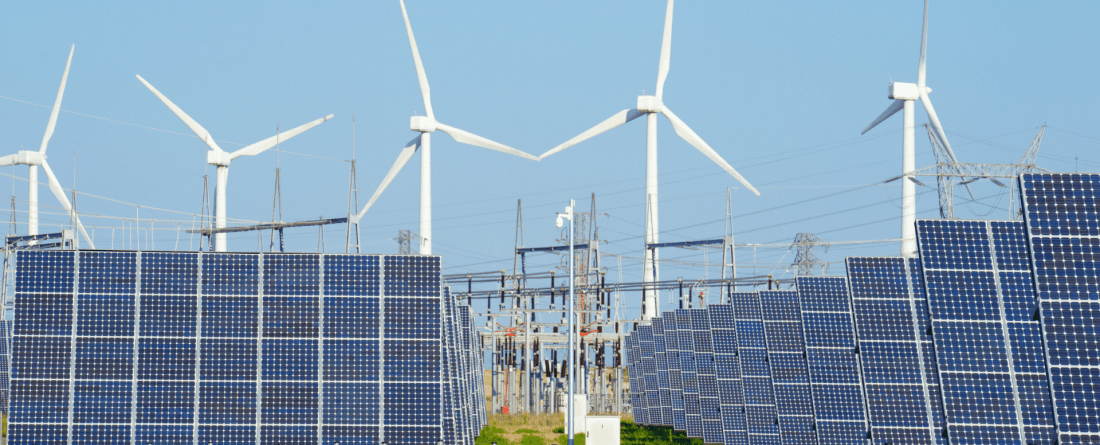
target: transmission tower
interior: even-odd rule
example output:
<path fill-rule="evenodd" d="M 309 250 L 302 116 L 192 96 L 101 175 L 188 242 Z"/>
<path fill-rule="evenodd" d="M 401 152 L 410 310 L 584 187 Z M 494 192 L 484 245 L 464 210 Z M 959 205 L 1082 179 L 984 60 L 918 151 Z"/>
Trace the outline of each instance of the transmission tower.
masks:
<path fill-rule="evenodd" d="M 823 275 L 826 271 L 828 264 L 818 258 L 813 253 L 814 247 L 821 246 L 821 252 L 827 252 L 830 244 L 810 233 L 798 233 L 791 245 L 790 249 L 795 249 L 797 255 L 791 265 L 791 267 L 796 277 L 812 275 L 814 269 L 817 265 L 821 265 Z"/>

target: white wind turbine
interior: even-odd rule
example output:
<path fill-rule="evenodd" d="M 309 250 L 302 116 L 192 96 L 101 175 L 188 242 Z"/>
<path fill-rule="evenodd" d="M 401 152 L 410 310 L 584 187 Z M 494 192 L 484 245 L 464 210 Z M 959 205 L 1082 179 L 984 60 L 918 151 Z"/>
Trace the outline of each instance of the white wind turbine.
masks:
<path fill-rule="evenodd" d="M 928 17 L 928 0 L 925 0 L 920 54 L 916 84 L 891 81 L 888 91 L 888 97 L 894 101 L 886 110 L 860 133 L 864 134 L 899 111 L 904 109 L 903 118 L 903 173 L 902 188 L 901 255 L 907 257 L 917 256 L 917 243 L 915 233 L 916 206 L 915 187 L 912 177 L 908 176 L 915 168 L 914 100 L 920 100 L 928 116 L 929 122 L 939 140 L 945 148 L 952 163 L 958 163 L 938 117 L 928 96 L 932 89 L 926 86 L 926 60 Z"/>
<path fill-rule="evenodd" d="M 419 235 L 420 241 L 419 254 L 430 255 L 432 242 L 431 191 L 431 154 L 430 147 L 431 133 L 437 130 L 445 132 L 458 142 L 490 149 L 534 160 L 539 159 L 529 154 L 451 126 L 446 125 L 435 120 L 430 97 L 430 89 L 403 0 L 400 3 L 422 96 L 427 116 L 412 116 L 410 124 L 411 131 L 422 133 L 405 145 L 398 158 L 366 205 L 358 214 L 353 216 L 353 222 L 362 218 L 417 150 L 421 150 Z"/>
<path fill-rule="evenodd" d="M 135 76 L 151 91 L 204 142 L 212 150 L 207 152 L 207 163 L 216 167 L 215 228 L 224 228 L 226 224 L 226 191 L 228 168 L 232 160 L 242 156 L 252 156 L 260 153 L 274 146 L 332 118 L 332 114 L 305 124 L 288 131 L 281 133 L 232 152 L 223 151 L 217 144 L 209 132 L 139 75 Z M 215 238 L 215 251 L 222 252 L 226 251 L 226 233 L 216 233 Z"/>
<path fill-rule="evenodd" d="M 17 154 L 0 157 L 0 166 L 19 165 L 29 165 L 28 222 L 28 235 L 39 235 L 38 218 L 38 167 L 41 166 L 47 177 L 50 189 L 66 211 L 74 217 L 78 229 L 91 248 L 95 248 L 92 239 L 88 235 L 78 217 L 73 213 L 71 205 L 57 179 L 46 161 L 46 152 L 48 143 L 54 132 L 67 80 L 75 45 L 72 45 L 61 83 L 55 100 L 44 136 L 38 151 L 19 150 Z"/>
<path fill-rule="evenodd" d="M 677 134 L 726 171 L 756 195 L 761 194 L 690 128 L 668 108 L 662 102 L 664 84 L 669 71 L 670 57 L 671 33 L 674 0 L 668 0 L 664 28 L 655 96 L 642 95 L 637 98 L 637 109 L 626 109 L 575 137 L 542 154 L 539 159 L 544 158 L 644 115 L 647 117 L 646 172 L 646 199 L 647 209 L 645 221 L 645 241 L 647 246 L 658 241 L 657 200 L 657 113 L 662 114 L 669 120 Z M 643 269 L 643 282 L 652 282 L 659 278 L 657 267 L 656 251 L 646 248 L 644 254 Z M 644 320 L 656 317 L 658 313 L 658 297 L 656 291 L 645 291 L 645 307 Z"/>

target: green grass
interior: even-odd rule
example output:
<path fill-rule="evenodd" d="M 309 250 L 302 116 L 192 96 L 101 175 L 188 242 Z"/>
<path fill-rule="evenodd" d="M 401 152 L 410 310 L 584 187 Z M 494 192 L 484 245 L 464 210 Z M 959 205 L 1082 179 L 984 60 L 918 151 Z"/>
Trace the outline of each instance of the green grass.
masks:
<path fill-rule="evenodd" d="M 524 429 L 518 429 L 514 431 L 514 433 L 519 434 L 539 434 L 539 432 L 535 430 L 527 428 L 522 428 Z"/>
<path fill-rule="evenodd" d="M 686 437 L 685 433 L 672 431 L 672 428 L 651 426 L 639 427 L 628 421 L 621 422 L 620 436 L 622 445 L 702 445 L 705 443 L 700 439 L 690 439 Z"/>
<path fill-rule="evenodd" d="M 531 435 L 525 435 L 520 442 L 520 445 L 547 445 L 545 439 L 539 436 Z"/>
<path fill-rule="evenodd" d="M 559 445 L 568 445 L 568 436 L 565 434 L 560 434 L 556 439 L 556 443 Z M 575 434 L 574 445 L 585 445 L 585 434 Z"/>

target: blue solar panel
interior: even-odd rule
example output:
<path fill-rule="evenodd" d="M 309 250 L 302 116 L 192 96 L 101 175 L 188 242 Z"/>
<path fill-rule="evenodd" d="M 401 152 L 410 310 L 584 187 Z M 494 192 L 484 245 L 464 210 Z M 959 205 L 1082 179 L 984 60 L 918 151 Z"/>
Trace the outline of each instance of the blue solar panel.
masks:
<path fill-rule="evenodd" d="M 632 416 L 634 423 L 642 425 L 646 424 L 645 420 L 647 409 L 644 405 L 644 389 L 641 385 L 642 378 L 639 378 L 641 372 L 640 368 L 637 364 L 637 359 L 640 355 L 637 348 L 637 332 L 632 332 L 626 336 L 624 348 L 624 363 L 626 364 L 629 381 L 629 387 Z"/>
<path fill-rule="evenodd" d="M 745 420 L 744 403 L 744 396 L 741 379 L 741 369 L 737 343 L 736 324 L 732 305 L 726 304 L 708 305 L 709 318 L 711 323 L 720 407 L 723 441 L 725 445 L 749 444 Z"/>
<path fill-rule="evenodd" d="M 719 389 L 712 330 L 708 309 L 690 309 L 692 321 L 696 367 L 696 376 L 699 388 L 700 414 L 702 426 L 702 437 L 705 443 L 724 443 L 722 420 L 720 409 Z"/>
<path fill-rule="evenodd" d="M 655 363 L 657 374 L 657 380 L 659 404 L 656 408 L 651 407 L 651 422 L 657 425 L 672 426 L 672 411 L 669 373 L 666 358 L 666 348 L 664 320 L 658 317 L 651 320 L 655 350 Z"/>
<path fill-rule="evenodd" d="M 1097 286 L 1098 276 L 1096 258 L 1100 250 L 1100 209 L 1097 204 L 1100 174 L 1024 174 L 1019 178 L 1032 265 L 1050 381 L 1052 404 L 1060 443 L 1100 443 L 1100 419 L 1097 402 L 1100 397 L 1100 334 L 1095 327 L 1100 324 L 1100 292 Z M 1042 392 L 1036 391 L 1030 396 L 1037 399 Z"/>
<path fill-rule="evenodd" d="M 857 345 L 846 277 L 798 277 L 796 283 L 806 347 L 806 358 L 816 424 L 816 433 L 819 444 L 865 444 L 868 430 L 860 364 L 856 349 Z"/>
<path fill-rule="evenodd" d="M 481 425 L 485 406 L 472 395 L 480 381 L 468 309 L 460 310 L 462 345 L 458 345 L 457 305 L 441 300 L 438 257 L 343 255 L 80 251 L 22 251 L 16 255 L 17 318 L 12 344 L 12 444 L 69 443 L 376 443 L 382 440 L 435 444 L 446 433 L 448 443 L 472 443 L 473 430 L 458 431 L 456 422 Z M 462 406 L 473 406 L 479 420 L 466 419 Z"/>
<path fill-rule="evenodd" d="M 638 326 L 638 362 L 641 368 L 641 382 L 644 388 L 645 404 L 647 409 L 645 415 L 647 425 L 657 425 L 661 423 L 661 416 L 657 368 L 655 360 L 656 347 L 654 343 L 654 327 L 650 325 Z"/>
<path fill-rule="evenodd" d="M 760 298 L 759 293 L 732 293 L 731 298 L 733 309 L 744 396 L 746 427 L 750 443 L 780 443 L 779 423 L 769 363 Z"/>
<path fill-rule="evenodd" d="M 9 405 L 10 385 L 9 370 L 12 329 L 13 322 L 6 320 L 0 320 L 0 412 L 7 414 Z"/>
<path fill-rule="evenodd" d="M 679 340 L 678 322 L 674 311 L 663 312 L 661 319 L 664 332 L 666 365 L 668 370 L 669 398 L 672 416 L 670 426 L 677 430 L 684 430 L 686 426 L 684 407 L 683 390 L 680 365 Z"/>
<path fill-rule="evenodd" d="M 929 324 L 920 267 L 917 259 L 889 258 L 848 258 L 846 262 L 863 370 L 865 394 L 871 428 L 871 437 L 874 444 L 922 444 L 947 443 L 943 433 L 944 421 L 932 340 L 928 335 Z"/>
<path fill-rule="evenodd" d="M 790 291 L 759 291 L 768 356 L 781 438 L 784 444 L 817 444 L 817 437 L 814 428 L 814 412 L 806 360 L 806 349 L 802 329 L 802 317 L 796 292 Z"/>
<path fill-rule="evenodd" d="M 681 376 L 683 391 L 685 417 L 685 432 L 688 437 L 702 438 L 704 433 L 702 416 L 700 371 L 696 357 L 699 353 L 696 341 L 701 339 L 696 334 L 694 315 L 693 311 L 689 309 L 677 309 L 676 316 L 679 336 Z"/>
<path fill-rule="evenodd" d="M 1053 416 L 1049 398 L 1027 398 L 1027 386 L 1034 386 L 1033 394 L 1049 394 L 1039 335 L 1039 322 L 1031 319 L 1038 305 L 1031 282 L 1023 222 L 919 220 L 917 229 L 944 400 L 949 437 L 959 443 L 1013 442 L 1018 443 L 1050 443 L 1054 439 Z"/>

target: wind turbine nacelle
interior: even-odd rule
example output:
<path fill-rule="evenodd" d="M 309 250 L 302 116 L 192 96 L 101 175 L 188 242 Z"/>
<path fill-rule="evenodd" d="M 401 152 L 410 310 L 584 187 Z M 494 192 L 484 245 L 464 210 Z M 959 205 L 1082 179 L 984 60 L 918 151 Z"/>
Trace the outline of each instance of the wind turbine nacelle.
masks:
<path fill-rule="evenodd" d="M 662 111 L 663 105 L 660 100 L 655 96 L 642 95 L 637 98 L 637 109 L 642 112 L 649 113 L 658 113 Z"/>
<path fill-rule="evenodd" d="M 207 152 L 207 163 L 212 165 L 223 166 L 230 166 L 231 158 L 229 153 L 225 151 L 219 151 L 211 150 Z"/>
<path fill-rule="evenodd" d="M 888 97 L 893 100 L 917 100 L 920 98 L 918 85 L 912 83 L 894 82 L 890 84 L 888 91 Z"/>
<path fill-rule="evenodd" d="M 437 123 L 433 118 L 425 116 L 412 116 L 410 120 L 410 129 L 416 132 L 427 133 L 434 132 L 437 128 Z"/>
<path fill-rule="evenodd" d="M 40 165 L 45 161 L 45 156 L 39 152 L 34 151 L 21 150 L 17 152 L 16 157 L 15 164 L 30 165 Z"/>

